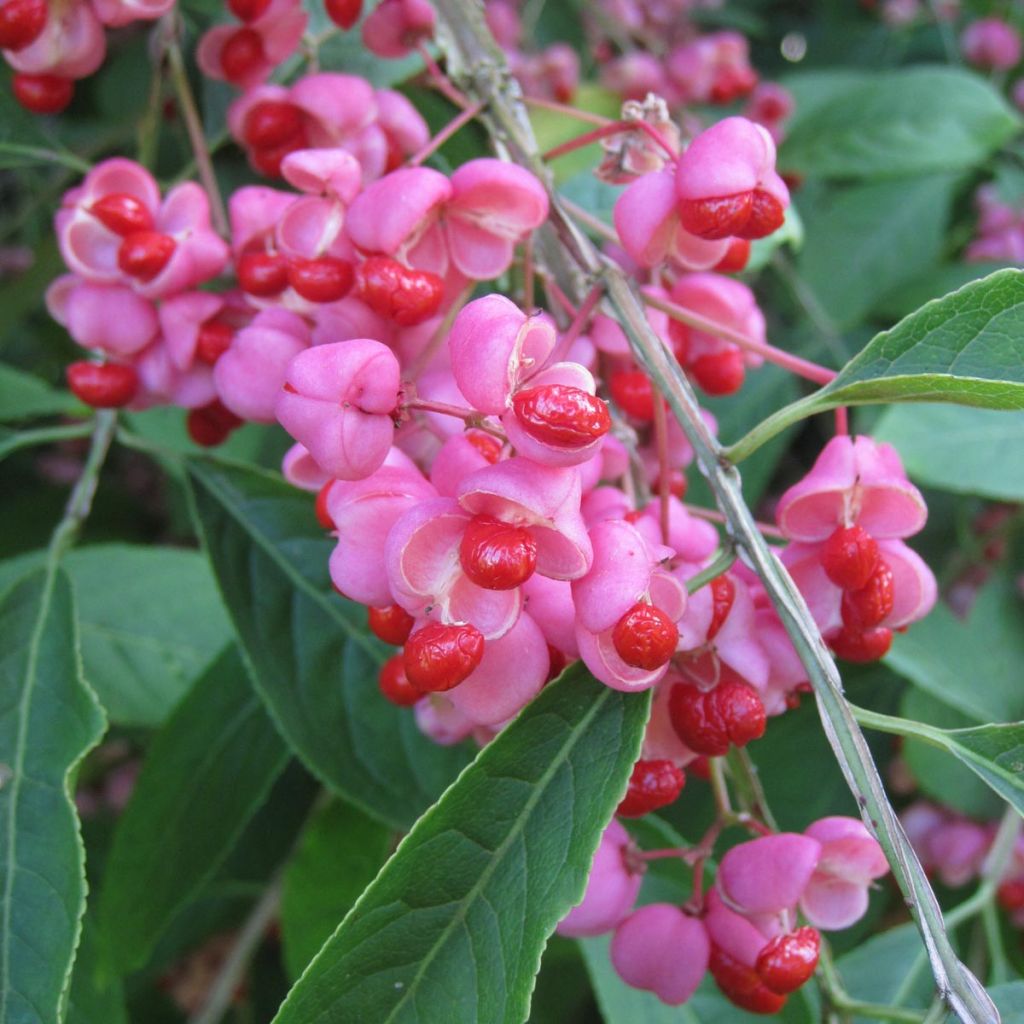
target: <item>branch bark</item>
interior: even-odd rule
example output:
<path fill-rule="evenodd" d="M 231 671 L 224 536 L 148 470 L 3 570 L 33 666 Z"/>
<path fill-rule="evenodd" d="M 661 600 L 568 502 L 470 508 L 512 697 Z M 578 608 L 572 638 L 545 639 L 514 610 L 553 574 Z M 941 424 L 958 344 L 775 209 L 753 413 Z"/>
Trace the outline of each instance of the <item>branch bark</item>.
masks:
<path fill-rule="evenodd" d="M 440 41 L 448 59 L 448 71 L 470 96 L 487 104 L 482 115 L 499 155 L 531 170 L 547 187 L 551 204 L 549 224 L 538 237 L 537 254 L 564 290 L 579 302 L 595 284 L 603 284 L 607 299 L 629 339 L 636 358 L 661 389 L 694 450 L 698 466 L 709 483 L 740 557 L 758 574 L 797 651 L 813 685 L 822 724 L 866 825 L 882 845 L 896 880 L 925 943 L 938 992 L 964 1024 L 998 1024 L 1000 1015 L 981 984 L 958 959 L 946 934 L 942 912 L 907 837 L 889 801 L 866 741 L 846 702 L 839 673 L 800 593 L 764 540 L 742 496 L 740 475 L 702 419 L 697 398 L 679 365 L 650 326 L 638 290 L 614 264 L 603 258 L 561 205 L 539 152 L 520 92 L 503 55 L 486 26 L 479 0 L 434 0 L 441 16 Z"/>

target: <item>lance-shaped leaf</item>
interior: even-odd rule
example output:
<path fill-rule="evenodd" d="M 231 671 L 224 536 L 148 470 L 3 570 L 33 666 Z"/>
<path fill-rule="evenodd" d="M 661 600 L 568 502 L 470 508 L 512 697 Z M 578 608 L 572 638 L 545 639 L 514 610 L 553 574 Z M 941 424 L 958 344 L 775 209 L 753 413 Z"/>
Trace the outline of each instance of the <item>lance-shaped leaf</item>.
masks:
<path fill-rule="evenodd" d="M 590 864 L 602 832 L 623 793 L 639 748 L 649 708 L 649 695 L 628 695 L 603 687 L 577 666 L 548 688 L 467 768 L 438 804 L 419 821 L 298 982 L 275 1019 L 275 1024 L 341 1024 L 356 1021 L 392 1022 L 476 1021 L 519 1023 L 527 1018 L 534 979 L 545 943 L 560 918 L 582 897 Z"/>
<path fill-rule="evenodd" d="M 153 947 L 179 911 L 223 863 L 288 761 L 289 751 L 251 685 L 239 655 L 230 647 L 199 680 L 152 742 L 129 804 L 119 821 L 105 871 L 100 920 L 108 963 L 122 974 L 145 963 Z"/>
<path fill-rule="evenodd" d="M 63 572 L 52 566 L 28 574 L 0 598 L 0 762 L 0 1006 L 0 1023 L 5 1024 L 50 1024 L 62 1018 L 85 900 L 84 851 L 71 792 L 72 773 L 82 757 L 102 736 L 106 722 L 97 700 L 82 677 L 74 600 L 70 582 Z"/>
<path fill-rule="evenodd" d="M 287 485 L 279 477 L 253 468 L 195 460 L 187 464 L 198 524 L 255 685 L 285 738 L 310 770 L 349 801 L 391 827 L 406 829 L 431 804 L 469 758 L 466 749 L 438 747 L 420 733 L 410 712 L 389 704 L 377 691 L 377 672 L 389 650 L 366 630 L 365 609 L 341 598 L 331 587 L 327 567 L 331 544 L 316 523 L 310 496 Z"/>
<path fill-rule="evenodd" d="M 805 417 L 841 406 L 906 401 L 940 401 L 985 408 L 1011 410 L 1024 410 L 1024 272 L 1004 269 L 927 304 L 887 331 L 880 333 L 824 387 L 767 418 L 727 451 L 736 460 L 742 459 L 787 426 Z"/>

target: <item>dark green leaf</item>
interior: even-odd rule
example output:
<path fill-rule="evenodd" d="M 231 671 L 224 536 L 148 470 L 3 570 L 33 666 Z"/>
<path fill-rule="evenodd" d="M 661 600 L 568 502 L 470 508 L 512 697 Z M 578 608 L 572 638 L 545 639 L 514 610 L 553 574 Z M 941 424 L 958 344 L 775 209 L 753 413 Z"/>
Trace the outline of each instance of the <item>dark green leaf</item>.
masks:
<path fill-rule="evenodd" d="M 72 975 L 66 1024 L 129 1024 L 120 979 L 110 977 L 102 970 L 98 931 L 91 915 L 87 914 L 83 922 L 83 928 Z"/>
<path fill-rule="evenodd" d="M 893 288 L 915 278 L 938 261 L 944 242 L 948 212 L 957 180 L 954 174 L 939 174 L 906 180 L 874 182 L 851 186 L 829 194 L 827 206 L 818 216 L 807 219 L 806 242 L 798 260 L 801 274 L 828 315 L 841 329 L 856 324 L 868 314 L 880 297 Z"/>
<path fill-rule="evenodd" d="M 950 405 L 900 405 L 887 410 L 872 432 L 878 440 L 889 442 L 896 447 L 910 475 L 921 483 L 959 493 L 976 494 L 997 500 L 1024 501 L 1024 412 L 997 411 Z"/>
<path fill-rule="evenodd" d="M 82 678 L 73 593 L 68 578 L 61 570 L 50 567 L 30 573 L 0 598 L 0 757 L 0 965 L 0 1021 L 4 1024 L 52 1024 L 63 1016 L 85 900 L 84 851 L 71 792 L 71 776 L 80 759 L 101 738 L 106 722 L 96 698 Z"/>
<path fill-rule="evenodd" d="M 318 811 L 306 828 L 299 847 L 284 875 L 281 908 L 281 924 L 285 963 L 291 978 L 297 978 L 332 934 L 387 858 L 391 845 L 391 832 L 349 805 L 335 801 Z"/>
<path fill-rule="evenodd" d="M 972 282 L 1009 267 L 1008 263 L 987 262 L 981 263 L 958 263 L 946 264 L 932 268 L 921 275 L 891 290 L 887 290 L 874 308 L 873 313 L 884 320 L 895 321 L 909 315 L 928 302 L 942 297 Z"/>
<path fill-rule="evenodd" d="M 927 969 L 920 970 L 911 984 L 906 986 L 910 966 L 920 956 L 924 967 L 925 949 L 919 933 L 913 924 L 905 924 L 873 936 L 852 951 L 839 958 L 836 964 L 846 989 L 855 999 L 888 1006 L 899 1005 L 927 1007 L 934 992 L 934 985 Z"/>
<path fill-rule="evenodd" d="M 938 67 L 916 67 L 880 73 L 862 71 L 855 80 L 849 71 L 836 71 L 833 88 L 827 89 L 827 97 L 805 108 L 799 102 L 780 153 L 780 166 L 811 177 L 854 178 L 890 178 L 972 167 L 980 163 L 1020 130 L 1021 120 L 991 83 L 966 70 Z M 820 90 L 827 75 L 817 72 L 814 83 Z"/>
<path fill-rule="evenodd" d="M 994 986 L 989 989 L 989 993 L 1000 1012 L 1003 1024 L 1024 1024 L 1024 981 L 1015 981 Z"/>
<path fill-rule="evenodd" d="M 1024 719 L 1024 692 L 1020 684 L 1020 667 L 1024 662 L 1024 608 L 1011 580 L 997 575 L 978 595 L 967 622 L 958 619 L 940 602 L 926 618 L 904 634 L 896 636 L 886 664 L 936 699 L 968 716 L 976 723 Z"/>
<path fill-rule="evenodd" d="M 1024 815 L 1024 723 L 989 725 L 942 732 L 942 742 L 947 750 L 976 773 L 997 793 Z"/>
<path fill-rule="evenodd" d="M 222 864 L 288 760 L 288 751 L 250 684 L 240 658 L 232 647 L 212 665 L 153 740 L 129 804 L 119 821 L 107 865 L 99 912 L 105 952 L 112 967 L 122 974 L 145 963 L 156 942 L 177 913 Z"/>
<path fill-rule="evenodd" d="M 522 1022 L 526 1017 L 543 946 L 559 919 L 582 897 L 590 863 L 602 832 L 623 792 L 645 728 L 650 697 L 610 691 L 577 666 L 546 689 L 498 738 L 488 745 L 432 810 L 421 819 L 300 980 L 279 1013 L 275 1024 L 440 1021 Z"/>
<path fill-rule="evenodd" d="M 366 631 L 364 609 L 340 598 L 330 585 L 327 567 L 331 544 L 316 523 L 309 496 L 285 484 L 279 477 L 248 468 L 197 460 L 187 465 L 198 523 L 257 688 L 287 740 L 310 769 L 348 800 L 392 827 L 406 829 L 437 797 L 469 758 L 464 748 L 440 748 L 420 733 L 410 712 L 391 705 L 377 692 L 376 675 L 387 650 Z"/>
<path fill-rule="evenodd" d="M 55 389 L 37 377 L 0 363 L 0 420 L 8 422 L 37 417 L 69 413 L 85 413 L 84 407 L 68 392 Z"/>

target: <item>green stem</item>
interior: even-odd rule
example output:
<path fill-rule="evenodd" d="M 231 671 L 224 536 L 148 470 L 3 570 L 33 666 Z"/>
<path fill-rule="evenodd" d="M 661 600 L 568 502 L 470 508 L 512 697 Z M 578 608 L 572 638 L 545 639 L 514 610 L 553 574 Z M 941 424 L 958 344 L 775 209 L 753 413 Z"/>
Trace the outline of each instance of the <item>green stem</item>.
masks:
<path fill-rule="evenodd" d="M 93 422 L 89 420 L 81 423 L 59 426 L 41 428 L 19 432 L 0 442 L 0 460 L 18 450 L 88 436 L 93 431 Z"/>
<path fill-rule="evenodd" d="M 724 449 L 723 456 L 733 463 L 742 462 L 770 440 L 789 427 L 812 415 L 832 409 L 841 403 L 832 403 L 822 399 L 820 390 L 783 407 L 759 423 L 738 441 Z"/>
<path fill-rule="evenodd" d="M 113 440 L 117 420 L 115 410 L 102 410 L 96 413 L 93 426 L 91 447 L 81 474 L 70 496 L 63 516 L 52 534 L 48 550 L 48 562 L 51 568 L 55 566 L 74 542 L 91 509 L 99 479 L 99 475 Z"/>
<path fill-rule="evenodd" d="M 88 173 L 91 168 L 90 163 L 79 157 L 69 151 L 55 150 L 39 147 L 7 142 L 2 142 L 0 146 L 0 154 L 21 157 L 35 162 L 50 163 L 65 167 L 80 173 Z"/>
<path fill-rule="evenodd" d="M 994 901 L 988 901 L 982 909 L 981 918 L 984 929 L 989 958 L 989 984 L 999 984 L 1009 981 L 1011 977 L 1010 967 L 1006 951 L 999 914 Z"/>
<path fill-rule="evenodd" d="M 732 806 L 723 766 L 723 759 L 719 757 L 708 758 L 709 781 L 716 808 L 720 818 L 728 820 L 734 817 Z"/>
<path fill-rule="evenodd" d="M 828 1004 L 840 1011 L 844 1017 L 857 1016 L 865 1016 L 880 1020 L 904 1022 L 908 1024 L 921 1024 L 925 1015 L 923 1011 L 860 1001 L 849 995 L 845 989 L 841 976 L 833 960 L 828 943 L 823 941 L 819 959 L 818 978 Z"/>
<path fill-rule="evenodd" d="M 689 579 L 686 583 L 688 593 L 692 595 L 694 593 L 729 569 L 736 560 L 737 554 L 734 546 L 728 545 L 720 550 L 710 565 Z"/>
<path fill-rule="evenodd" d="M 766 795 L 760 779 L 758 769 L 746 748 L 732 747 L 728 755 L 728 762 L 738 787 L 744 795 L 749 810 L 774 831 L 778 831 L 778 826 L 768 804 Z"/>

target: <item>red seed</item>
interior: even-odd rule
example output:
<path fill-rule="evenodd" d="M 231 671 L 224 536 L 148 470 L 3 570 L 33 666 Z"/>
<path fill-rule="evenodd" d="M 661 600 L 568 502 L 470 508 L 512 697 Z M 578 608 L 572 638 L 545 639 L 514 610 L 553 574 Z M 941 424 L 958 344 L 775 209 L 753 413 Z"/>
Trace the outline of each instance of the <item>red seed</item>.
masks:
<path fill-rule="evenodd" d="M 329 513 L 327 500 L 330 491 L 335 481 L 330 480 L 319 489 L 315 502 L 314 509 L 316 518 L 320 526 L 325 530 L 331 531 L 335 529 L 335 525 Z"/>
<path fill-rule="evenodd" d="M 325 10 L 330 20 L 344 30 L 349 30 L 356 24 L 362 12 L 363 0 L 325 0 Z"/>
<path fill-rule="evenodd" d="M 15 73 L 10 80 L 14 97 L 21 106 L 33 113 L 42 114 L 58 114 L 70 104 L 74 94 L 74 83 L 72 79 L 46 74 L 37 75 L 22 73 Z"/>
<path fill-rule="evenodd" d="M 786 1003 L 786 996 L 771 991 L 763 982 L 755 969 L 745 965 L 718 947 L 713 945 L 708 969 L 722 992 L 735 1006 L 753 1013 L 768 1015 L 778 1013 Z"/>
<path fill-rule="evenodd" d="M 743 354 L 738 348 L 728 348 L 716 353 L 706 354 L 693 361 L 687 368 L 690 374 L 701 389 L 711 396 L 723 396 L 735 393 L 741 388 L 745 377 L 745 364 Z"/>
<path fill-rule="evenodd" d="M 718 633 L 729 614 L 733 605 L 735 597 L 735 586 L 731 578 L 727 575 L 723 574 L 710 581 L 709 585 L 712 597 L 713 607 L 711 621 L 708 628 L 707 641 L 711 641 Z"/>
<path fill-rule="evenodd" d="M 749 260 L 751 249 L 751 243 L 748 239 L 733 238 L 725 254 L 713 270 L 722 273 L 738 273 L 745 268 Z"/>
<path fill-rule="evenodd" d="M 189 410 L 186 420 L 186 429 L 191 439 L 197 444 L 204 447 L 214 447 L 224 442 L 234 429 L 241 425 L 244 421 L 228 409 L 217 399 L 206 406 Z"/>
<path fill-rule="evenodd" d="M 41 35 L 48 19 L 48 6 L 46 0 L 8 0 L 0 9 L 0 49 L 16 52 L 27 47 Z"/>
<path fill-rule="evenodd" d="M 416 704 L 424 695 L 409 682 L 406 674 L 403 657 L 400 653 L 391 658 L 382 666 L 378 678 L 378 683 L 380 691 L 387 700 L 399 706 L 407 707 Z"/>
<path fill-rule="evenodd" d="M 369 256 L 359 267 L 356 273 L 358 296 L 377 314 L 402 326 L 413 326 L 427 320 L 439 310 L 444 291 L 444 282 L 438 275 L 425 271 L 411 269 L 386 256 Z"/>
<path fill-rule="evenodd" d="M 257 31 L 251 28 L 240 28 L 224 42 L 220 56 L 220 64 L 226 79 L 234 84 L 239 84 L 261 66 L 266 60 L 262 37 Z"/>
<path fill-rule="evenodd" d="M 707 692 L 690 683 L 675 684 L 670 692 L 669 699 L 670 720 L 678 736 L 693 752 L 709 756 L 724 756 L 731 745 L 741 747 L 765 734 L 766 715 L 763 703 L 755 690 L 740 680 L 724 680 Z"/>
<path fill-rule="evenodd" d="M 829 645 L 838 658 L 857 663 L 866 663 L 880 660 L 890 649 L 892 641 L 892 630 L 883 627 L 860 631 L 843 628 L 828 640 Z"/>
<path fill-rule="evenodd" d="M 459 556 L 462 569 L 470 580 L 478 586 L 491 590 L 509 590 L 519 586 L 532 576 L 537 562 L 537 542 L 527 529 L 509 524 L 490 516 L 478 515 L 469 521 L 460 543 Z"/>
<path fill-rule="evenodd" d="M 288 281 L 292 288 L 303 298 L 315 303 L 325 303 L 337 301 L 345 296 L 351 289 L 354 275 L 352 265 L 347 261 L 332 257 L 325 256 L 314 259 L 292 259 L 288 265 Z"/>
<path fill-rule="evenodd" d="M 867 583 L 861 589 L 844 591 L 841 603 L 841 615 L 844 626 L 849 629 L 862 632 L 867 629 L 880 625 L 892 611 L 894 606 L 894 577 L 892 571 L 886 562 L 880 558 Z"/>
<path fill-rule="evenodd" d="M 786 995 L 800 988 L 813 974 L 818 962 L 820 947 L 820 934 L 814 927 L 800 927 L 793 932 L 773 937 L 759 953 L 755 966 L 755 970 L 767 988 L 780 995 Z"/>
<path fill-rule="evenodd" d="M 750 216 L 753 203 L 753 191 L 724 196 L 700 199 L 681 199 L 678 205 L 682 226 L 689 233 L 708 240 L 718 240 L 740 235 Z"/>
<path fill-rule="evenodd" d="M 145 230 L 132 232 L 124 238 L 118 252 L 118 266 L 124 273 L 143 282 L 152 281 L 164 270 L 174 253 L 177 244 L 171 236 L 154 231 Z"/>
<path fill-rule="evenodd" d="M 269 297 L 279 293 L 288 285 L 288 267 L 285 258 L 281 254 L 262 251 L 244 252 L 237 260 L 236 273 L 240 287 L 244 292 L 259 297 Z"/>
<path fill-rule="evenodd" d="M 997 891 L 997 899 L 1001 907 L 1008 912 L 1014 912 L 1024 908 L 1024 880 L 1020 879 L 1006 880 L 1000 884 Z"/>
<path fill-rule="evenodd" d="M 466 439 L 483 457 L 490 464 L 495 464 L 499 460 L 501 452 L 501 442 L 492 435 L 481 431 L 468 431 L 465 435 Z"/>
<path fill-rule="evenodd" d="M 101 364 L 85 361 L 80 361 L 67 365 L 66 374 L 70 390 L 84 403 L 95 408 L 119 408 L 129 404 L 135 398 L 139 385 L 138 375 L 133 367 L 114 363 Z"/>
<path fill-rule="evenodd" d="M 227 323 L 215 319 L 204 322 L 198 330 L 196 346 L 196 358 L 200 361 L 209 365 L 214 365 L 223 353 L 230 347 L 234 334 L 234 329 Z"/>
<path fill-rule="evenodd" d="M 677 626 L 661 609 L 640 601 L 621 617 L 613 629 L 612 640 L 616 651 L 627 665 L 646 671 L 654 671 L 667 664 L 675 652 L 679 639 Z"/>
<path fill-rule="evenodd" d="M 867 584 L 878 562 L 878 544 L 861 525 L 839 526 L 825 542 L 819 554 L 819 560 L 829 580 L 844 590 L 858 590 Z"/>
<path fill-rule="evenodd" d="M 638 817 L 673 803 L 678 797 L 685 783 L 685 773 L 670 760 L 638 760 L 634 766 L 629 782 L 627 792 L 617 809 L 616 814 L 623 817 Z"/>
<path fill-rule="evenodd" d="M 402 646 L 408 639 L 415 623 L 414 618 L 400 606 L 395 604 L 382 608 L 368 607 L 368 624 L 371 631 L 383 642 L 397 646 Z"/>
<path fill-rule="evenodd" d="M 563 385 L 546 385 L 517 392 L 512 399 L 513 412 L 524 432 L 533 439 L 552 446 L 571 449 L 581 448 L 593 443 L 609 432 L 611 421 L 606 404 L 600 399 L 579 388 Z"/>
<path fill-rule="evenodd" d="M 264 100 L 253 105 L 246 114 L 243 124 L 242 137 L 248 145 L 258 149 L 274 148 L 304 135 L 304 124 L 301 110 L 293 104 L 283 101 Z"/>
<path fill-rule="evenodd" d="M 410 684 L 422 692 L 439 692 L 451 689 L 463 682 L 479 665 L 484 653 L 485 643 L 481 632 L 470 624 L 447 625 L 439 623 L 429 623 L 410 636 L 403 649 L 404 668 Z"/>
<path fill-rule="evenodd" d="M 650 380 L 641 370 L 622 370 L 614 373 L 609 377 L 608 386 L 612 399 L 626 415 L 641 421 L 650 421 L 654 415 L 654 392 Z"/>
<path fill-rule="evenodd" d="M 117 235 L 126 236 L 138 232 L 146 232 L 151 230 L 153 226 L 152 213 L 137 197 L 124 193 L 110 193 L 92 204 L 90 211 L 102 224 Z"/>
<path fill-rule="evenodd" d="M 228 0 L 228 6 L 232 14 L 241 21 L 250 23 L 261 17 L 270 6 L 271 0 Z"/>

